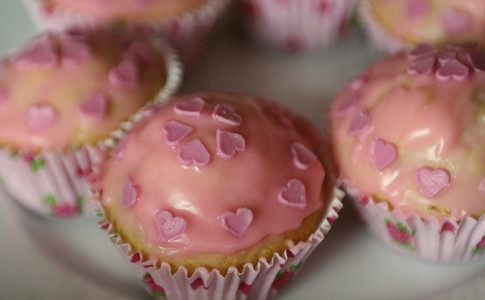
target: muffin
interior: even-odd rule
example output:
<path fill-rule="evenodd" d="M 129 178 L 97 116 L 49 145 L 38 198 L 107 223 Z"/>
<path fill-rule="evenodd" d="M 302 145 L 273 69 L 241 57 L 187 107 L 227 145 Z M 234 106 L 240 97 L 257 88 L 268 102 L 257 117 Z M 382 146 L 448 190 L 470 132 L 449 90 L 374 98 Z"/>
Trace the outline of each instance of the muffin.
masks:
<path fill-rule="evenodd" d="M 355 205 L 372 230 L 386 242 L 412 255 L 434 262 L 466 261 L 482 257 L 485 241 L 485 102 L 485 53 L 481 48 L 449 46 L 439 49 L 429 45 L 420 45 L 411 52 L 390 57 L 373 65 L 360 77 L 351 82 L 336 98 L 331 111 L 332 133 L 336 159 L 339 165 L 341 179 L 347 190 L 353 197 Z"/>
<path fill-rule="evenodd" d="M 73 27 L 89 27 L 103 25 L 123 25 L 162 34 L 178 49 L 184 62 L 190 64 L 199 56 L 206 43 L 207 38 L 213 27 L 218 17 L 226 7 L 229 0 L 150 0 L 146 1 L 134 0 L 101 1 L 95 0 L 24 0 L 26 6 L 40 29 L 60 30 Z"/>
<path fill-rule="evenodd" d="M 195 293 L 213 298 L 246 295 L 250 298 L 266 298 L 285 286 L 310 253 L 322 240 L 341 207 L 341 191 L 334 189 L 335 179 L 330 170 L 324 168 L 324 159 L 320 137 L 305 120 L 273 104 L 248 96 L 213 93 L 200 93 L 173 99 L 168 104 L 151 108 L 111 152 L 111 157 L 101 169 L 97 195 L 100 205 L 100 227 L 106 231 L 150 293 L 171 298 L 184 298 Z"/>
<path fill-rule="evenodd" d="M 82 214 L 90 191 L 86 179 L 90 178 L 92 167 L 102 158 L 105 145 L 112 144 L 112 132 L 117 129 L 135 113 L 150 102 L 162 100 L 172 94 L 180 80 L 180 70 L 178 61 L 172 52 L 157 39 L 149 39 L 139 35 L 135 36 L 123 31 L 45 33 L 33 39 L 23 47 L 2 60 L 0 71 L 0 174 L 5 190 L 23 205 L 31 210 L 46 216 L 68 217 Z"/>
<path fill-rule="evenodd" d="M 412 48 L 421 43 L 428 43 L 443 47 L 446 43 L 461 44 L 471 42 L 478 42 L 483 43 L 485 39 L 485 1 L 479 0 L 456 1 L 450 0 L 363 0 L 360 5 L 360 14 L 368 30 L 369 34 L 377 46 L 394 52 L 406 48 Z"/>
<path fill-rule="evenodd" d="M 310 51 L 330 46 L 337 40 L 340 34 L 346 30 L 353 14 L 355 0 L 291 0 L 287 1 L 267 0 L 242 0 L 243 10 L 245 17 L 245 24 L 250 34 L 263 43 L 292 52 Z"/>

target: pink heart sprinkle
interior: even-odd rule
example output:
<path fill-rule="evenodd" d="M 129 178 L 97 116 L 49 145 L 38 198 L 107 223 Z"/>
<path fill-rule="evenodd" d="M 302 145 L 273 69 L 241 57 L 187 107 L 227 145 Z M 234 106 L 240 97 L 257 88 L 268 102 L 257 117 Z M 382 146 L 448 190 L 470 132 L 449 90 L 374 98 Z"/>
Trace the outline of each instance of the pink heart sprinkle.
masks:
<path fill-rule="evenodd" d="M 290 206 L 302 209 L 306 207 L 306 191 L 305 186 L 301 180 L 295 179 L 290 179 L 285 186 L 281 188 L 278 194 L 278 199 L 280 203 Z"/>
<path fill-rule="evenodd" d="M 245 140 L 243 136 L 237 133 L 229 132 L 231 131 L 222 130 L 218 129 L 216 133 L 216 138 L 217 154 L 224 159 L 228 159 L 234 156 L 236 152 L 241 152 L 245 150 Z"/>
<path fill-rule="evenodd" d="M 407 0 L 407 16 L 411 18 L 414 18 L 422 16 L 429 12 L 431 8 L 431 4 L 430 4 L 429 0 Z"/>
<path fill-rule="evenodd" d="M 305 170 L 309 168 L 312 164 L 316 162 L 317 158 L 313 151 L 312 151 L 304 145 L 300 143 L 293 143 L 290 147 L 290 151 L 293 157 L 293 162 L 296 167 L 300 169 Z"/>
<path fill-rule="evenodd" d="M 374 165 L 378 170 L 382 170 L 389 166 L 396 160 L 397 156 L 397 149 L 395 145 L 391 143 L 388 143 L 383 140 L 379 138 L 371 143 L 369 154 L 370 154 L 370 159 Z"/>
<path fill-rule="evenodd" d="M 457 60 L 453 59 L 446 62 L 440 67 L 436 73 L 436 78 L 441 81 L 448 80 L 452 78 L 455 80 L 459 80 L 459 81 L 463 80 L 467 77 L 469 73 L 469 69 L 468 67 Z"/>
<path fill-rule="evenodd" d="M 119 87 L 123 88 L 127 87 L 128 88 L 133 88 L 138 86 L 140 78 L 139 74 L 139 70 L 137 65 L 134 61 L 130 60 L 123 60 L 119 65 L 110 70 L 109 75 L 109 79 L 112 84 Z"/>
<path fill-rule="evenodd" d="M 440 65 L 444 65 L 445 63 L 450 61 L 456 59 L 457 54 L 455 51 L 447 50 L 443 50 L 438 56 L 438 60 L 440 64 Z"/>
<path fill-rule="evenodd" d="M 413 50 L 408 53 L 408 57 L 411 59 L 418 59 L 422 58 L 435 56 L 437 52 L 436 48 L 432 45 L 431 44 L 421 43 L 423 44 L 418 44 Z"/>
<path fill-rule="evenodd" d="M 463 33 L 470 29 L 472 25 L 472 18 L 468 13 L 464 11 L 460 11 L 453 9 L 449 9 L 443 13 L 442 18 L 442 23 L 448 36 L 452 36 Z"/>
<path fill-rule="evenodd" d="M 29 126 L 34 132 L 38 132 L 42 131 L 46 129 L 53 123 L 56 118 L 56 114 L 55 110 L 51 105 L 47 104 L 36 104 L 38 105 L 33 105 L 28 108 L 27 113 L 27 122 Z"/>
<path fill-rule="evenodd" d="M 337 115 L 340 116 L 346 115 L 348 113 L 356 106 L 357 102 L 357 97 L 358 97 L 356 93 L 350 93 L 346 95 L 345 95 L 343 99 L 337 107 L 336 110 Z"/>
<path fill-rule="evenodd" d="M 200 116 L 202 111 L 203 111 L 205 105 L 205 101 L 203 98 L 199 97 L 192 97 L 192 98 L 182 101 L 176 104 L 173 109 L 175 113 L 179 115 L 196 116 Z"/>
<path fill-rule="evenodd" d="M 253 214 L 251 210 L 247 208 L 238 208 L 236 213 L 230 212 L 226 212 L 222 217 L 222 225 L 226 230 L 235 235 L 239 237 L 243 235 L 247 230 L 253 220 Z"/>
<path fill-rule="evenodd" d="M 133 180 L 130 178 L 126 178 L 124 181 L 123 185 L 122 200 L 122 207 L 126 209 L 134 206 L 139 199 L 140 193 L 140 188 L 134 184 Z"/>
<path fill-rule="evenodd" d="M 174 217 L 170 212 L 166 211 L 161 211 L 156 214 L 155 219 L 158 231 L 160 236 L 163 241 L 170 241 L 179 236 L 185 233 L 187 227 L 187 223 L 185 219 L 181 217 Z"/>
<path fill-rule="evenodd" d="M 194 165 L 200 167 L 206 166 L 210 160 L 210 153 L 200 139 L 194 139 L 181 147 L 178 156 L 179 161 L 185 166 L 189 166 Z"/>
<path fill-rule="evenodd" d="M 81 112 L 87 116 L 92 117 L 98 119 L 103 119 L 107 115 L 109 104 L 108 97 L 104 94 L 99 92 L 95 92 L 82 102 L 79 107 Z"/>
<path fill-rule="evenodd" d="M 468 54 L 469 56 L 469 60 L 475 71 L 479 71 L 481 72 L 485 71 L 485 51 L 481 50 L 483 51 L 473 51 Z"/>
<path fill-rule="evenodd" d="M 435 197 L 446 188 L 448 187 L 450 180 L 450 175 L 447 170 L 443 169 L 433 169 L 427 167 L 418 169 L 416 175 L 416 181 L 419 188 L 422 193 L 431 198 Z"/>
<path fill-rule="evenodd" d="M 125 152 L 128 142 L 128 137 L 125 136 L 119 140 L 116 145 L 111 151 L 110 153 L 111 157 L 112 157 L 118 160 L 122 159 L 123 156 Z"/>
<path fill-rule="evenodd" d="M 407 72 L 412 75 L 420 75 L 429 74 L 433 72 L 435 61 L 435 56 L 429 56 L 431 57 L 424 56 L 426 57 L 421 57 L 414 60 L 410 60 L 408 64 Z"/>
<path fill-rule="evenodd" d="M 68 66 L 73 66 L 77 64 L 82 60 L 87 58 L 90 54 L 90 49 L 89 45 L 85 42 L 73 40 L 63 40 L 61 48 L 61 57 L 62 63 Z"/>
<path fill-rule="evenodd" d="M 145 64 L 149 64 L 153 63 L 156 59 L 154 52 L 149 46 L 144 43 L 140 41 L 135 41 L 130 45 L 126 55 L 132 58 Z"/>
<path fill-rule="evenodd" d="M 348 130 L 349 133 L 356 134 L 363 132 L 370 124 L 371 123 L 371 119 L 369 115 L 365 112 L 361 111 L 359 111 L 354 117 L 351 122 L 351 124 Z"/>
<path fill-rule="evenodd" d="M 212 115 L 213 119 L 214 119 L 220 122 L 233 126 L 237 126 L 241 125 L 242 121 L 242 117 L 238 114 L 233 106 L 226 104 L 217 104 Z"/>
<path fill-rule="evenodd" d="M 29 45 L 15 60 L 21 63 L 26 63 L 38 65 L 42 65 L 50 67 L 55 67 L 58 63 L 58 54 L 52 43 L 50 35 L 45 35 L 36 40 Z"/>
<path fill-rule="evenodd" d="M 482 178 L 482 179 L 479 184 L 479 188 L 478 188 L 481 193 L 485 193 L 485 178 Z"/>
<path fill-rule="evenodd" d="M 170 146 L 174 146 L 178 144 L 182 140 L 193 132 L 193 127 L 186 125 L 174 120 L 169 120 L 164 124 L 163 129 L 163 140 L 166 145 Z"/>

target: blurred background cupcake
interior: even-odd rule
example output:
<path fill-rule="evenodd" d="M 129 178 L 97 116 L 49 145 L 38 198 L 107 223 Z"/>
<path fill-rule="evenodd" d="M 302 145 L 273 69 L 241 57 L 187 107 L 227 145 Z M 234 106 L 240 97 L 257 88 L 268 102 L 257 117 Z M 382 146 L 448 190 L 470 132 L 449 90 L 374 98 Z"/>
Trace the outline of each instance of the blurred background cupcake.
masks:
<path fill-rule="evenodd" d="M 332 169 L 326 168 L 325 157 L 319 136 L 305 120 L 277 106 L 252 97 L 212 93 L 202 93 L 174 99 L 169 104 L 152 108 L 144 116 L 122 139 L 122 143 L 115 148 L 101 173 L 97 197 L 101 204 L 100 225 L 107 233 L 150 293 L 160 297 L 187 299 L 194 297 L 208 297 L 212 299 L 242 297 L 265 299 L 286 286 L 308 256 L 323 239 L 337 217 L 337 212 L 341 207 L 342 192 L 336 188 Z"/>
<path fill-rule="evenodd" d="M 428 45 L 421 45 L 409 53 L 391 57 L 372 66 L 360 77 L 350 83 L 336 98 L 331 111 L 333 141 L 341 178 L 355 205 L 370 229 L 386 242 L 409 254 L 434 262 L 467 261 L 482 257 L 485 249 L 485 75 L 485 52 L 478 48 L 467 48 L 448 46 L 440 50 Z"/>
<path fill-rule="evenodd" d="M 136 112 L 150 102 L 163 100 L 173 93 L 180 81 L 181 72 L 178 60 L 168 47 L 155 38 L 149 39 L 139 35 L 134 36 L 124 31 L 98 31 L 94 32 L 70 32 L 46 33 L 36 38 L 1 61 L 0 76 L 0 175 L 6 191 L 28 209 L 46 216 L 67 217 L 79 215 L 86 210 L 86 201 L 90 193 L 88 184 L 93 166 L 102 159 L 104 147 L 112 143 L 111 137 L 116 135 L 115 131 Z"/>
<path fill-rule="evenodd" d="M 120 0 L 114 1 L 80 0 L 75 1 L 67 0 L 23 0 L 40 29 L 60 30 L 74 26 L 80 27 L 106 25 L 127 25 L 162 34 L 167 37 L 170 41 L 179 51 L 182 59 L 186 63 L 191 65 L 204 50 L 209 34 L 212 30 L 220 14 L 224 11 L 230 0 Z"/>
<path fill-rule="evenodd" d="M 331 46 L 347 28 L 353 13 L 355 0 L 242 0 L 243 11 L 245 15 L 245 24 L 250 35 L 266 44 L 292 52 L 309 51 Z"/>
<path fill-rule="evenodd" d="M 479 0 L 456 1 L 450 0 L 362 0 L 360 4 L 360 13 L 370 37 L 378 47 L 393 52 L 406 48 L 411 48 L 421 43 L 428 43 L 442 46 L 447 43 L 461 44 L 472 42 L 484 43 L 485 39 L 485 1 Z"/>

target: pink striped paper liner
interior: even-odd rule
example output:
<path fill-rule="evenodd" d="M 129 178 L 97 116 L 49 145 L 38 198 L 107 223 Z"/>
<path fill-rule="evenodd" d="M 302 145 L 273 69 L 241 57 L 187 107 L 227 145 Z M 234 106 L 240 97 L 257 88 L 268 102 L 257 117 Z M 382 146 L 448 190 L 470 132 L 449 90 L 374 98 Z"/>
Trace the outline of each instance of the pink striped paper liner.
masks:
<path fill-rule="evenodd" d="M 470 216 L 466 216 L 463 220 L 459 221 L 449 218 L 441 221 L 436 218 L 430 218 L 424 219 L 416 214 L 406 217 L 397 210 L 391 210 L 386 202 L 376 202 L 371 196 L 361 194 L 357 188 L 344 183 L 354 205 L 362 219 L 367 225 L 372 233 L 381 239 L 384 243 L 401 252 L 430 262 L 437 263 L 467 262 L 483 258 L 485 251 L 485 215 L 481 215 L 478 220 Z"/>
<path fill-rule="evenodd" d="M 209 0 L 200 9 L 187 13 L 180 17 L 173 17 L 165 18 L 141 26 L 136 24 L 136 27 L 155 33 L 159 33 L 166 37 L 169 41 L 179 52 L 181 59 L 185 64 L 190 65 L 202 54 L 208 41 L 208 38 L 214 27 L 220 15 L 224 12 L 231 0 Z M 74 27 L 81 28 L 89 28 L 110 25 L 89 15 L 82 15 L 73 11 L 65 11 L 55 10 L 46 13 L 43 5 L 42 0 L 22 0 L 34 23 L 39 30 L 49 30 L 56 31 L 63 30 Z"/>
<path fill-rule="evenodd" d="M 335 188 L 327 210 L 317 230 L 310 236 L 308 240 L 289 247 L 283 255 L 276 253 L 269 262 L 264 257 L 255 265 L 249 263 L 245 265 L 241 273 L 234 267 L 229 268 L 227 273 L 224 277 L 218 270 L 209 271 L 201 266 L 190 276 L 184 267 L 172 271 L 168 263 L 162 262 L 159 268 L 157 258 L 144 257 L 138 252 L 134 252 L 129 244 L 120 237 L 106 218 L 101 206 L 98 215 L 100 228 L 105 232 L 121 254 L 125 258 L 133 272 L 150 294 L 157 299 L 205 299 L 209 300 L 226 299 L 264 299 L 273 298 L 280 290 L 284 288 L 300 269 L 308 257 L 322 241 L 338 217 L 338 213 L 343 206 L 341 200 L 345 194 L 340 190 Z"/>
<path fill-rule="evenodd" d="M 337 40 L 342 31 L 348 27 L 353 11 L 355 0 L 286 0 L 282 1 L 274 0 L 244 0 L 243 2 L 246 19 L 245 24 L 251 34 L 259 40 L 267 44 L 291 51 L 300 51 L 313 50 L 330 46 Z"/>

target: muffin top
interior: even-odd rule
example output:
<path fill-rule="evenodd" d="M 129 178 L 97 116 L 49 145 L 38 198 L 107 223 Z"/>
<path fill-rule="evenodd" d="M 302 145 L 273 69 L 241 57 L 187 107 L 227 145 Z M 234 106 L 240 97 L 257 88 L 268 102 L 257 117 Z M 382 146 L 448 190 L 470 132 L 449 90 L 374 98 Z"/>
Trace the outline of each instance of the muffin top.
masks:
<path fill-rule="evenodd" d="M 44 10 L 48 13 L 57 9 L 97 18 L 101 18 L 110 21 L 119 21 L 146 22 L 158 21 L 161 18 L 173 17 L 183 15 L 184 13 L 191 12 L 198 9 L 205 4 L 208 0 L 102 0 L 78 0 L 74 1 L 70 0 L 44 0 Z"/>
<path fill-rule="evenodd" d="M 93 143 L 108 136 L 110 132 L 149 101 L 153 100 L 166 83 L 166 68 L 163 54 L 148 39 L 130 37 L 127 32 L 107 32 L 91 33 L 46 33 L 36 38 L 1 62 L 0 70 L 0 144 L 31 151 L 48 150 Z"/>
<path fill-rule="evenodd" d="M 464 0 L 460 1 L 450 0 L 368 0 L 371 7 L 371 11 L 380 25 L 392 35 L 402 40 L 406 43 L 412 45 L 425 42 L 441 45 L 447 42 L 452 43 L 457 43 L 473 41 L 485 41 L 485 1 L 481 0 Z"/>
<path fill-rule="evenodd" d="M 251 97 L 212 93 L 202 93 L 176 99 L 165 105 L 153 108 L 141 122 L 125 136 L 111 154 L 100 183 L 101 201 L 108 218 L 118 233 L 126 240 L 136 245 L 137 250 L 162 257 L 180 257 L 206 253 L 220 253 L 229 255 L 253 246 L 268 236 L 277 238 L 289 231 L 298 230 L 304 219 L 308 216 L 324 209 L 324 202 L 321 196 L 324 178 L 324 168 L 314 152 L 318 139 L 309 131 L 305 133 L 300 132 L 291 118 L 280 108 Z"/>
<path fill-rule="evenodd" d="M 471 47 L 448 46 L 439 51 L 429 45 L 421 45 L 411 52 L 391 57 L 375 64 L 361 77 L 353 81 L 337 96 L 331 111 L 333 138 L 341 175 L 351 187 L 357 187 L 363 195 L 372 196 L 375 201 L 385 201 L 393 208 L 407 215 L 417 212 L 423 217 L 453 218 L 460 221 L 465 215 L 479 215 L 485 213 L 485 72 L 485 52 Z"/>

